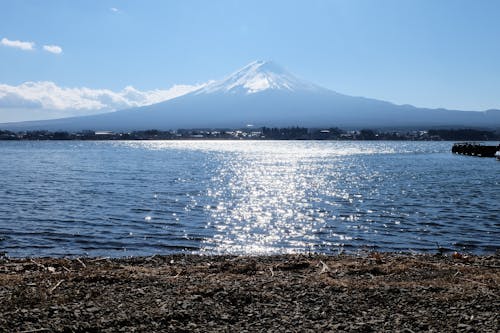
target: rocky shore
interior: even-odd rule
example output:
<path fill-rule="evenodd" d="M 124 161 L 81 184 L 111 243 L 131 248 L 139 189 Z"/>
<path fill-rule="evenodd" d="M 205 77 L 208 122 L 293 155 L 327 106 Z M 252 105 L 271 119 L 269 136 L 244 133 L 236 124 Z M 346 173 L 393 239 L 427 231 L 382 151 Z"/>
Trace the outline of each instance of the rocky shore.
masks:
<path fill-rule="evenodd" d="M 31 258 L 20 259 L 0 258 L 0 332 L 157 332 L 315 332 L 332 331 L 367 332 L 498 332 L 500 328 L 500 254 L 488 256 L 445 255 L 404 255 L 373 253 L 360 256 L 328 256 L 314 255 L 249 257 L 177 255 L 119 259 L 99 258 Z"/>

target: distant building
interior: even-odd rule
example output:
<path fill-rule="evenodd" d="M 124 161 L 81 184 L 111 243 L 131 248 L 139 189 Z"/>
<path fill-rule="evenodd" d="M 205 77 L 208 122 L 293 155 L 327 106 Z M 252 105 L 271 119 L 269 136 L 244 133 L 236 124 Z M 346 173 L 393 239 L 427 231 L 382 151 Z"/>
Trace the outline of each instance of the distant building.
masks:
<path fill-rule="evenodd" d="M 97 136 L 111 135 L 115 134 L 111 131 L 96 131 L 95 134 Z"/>

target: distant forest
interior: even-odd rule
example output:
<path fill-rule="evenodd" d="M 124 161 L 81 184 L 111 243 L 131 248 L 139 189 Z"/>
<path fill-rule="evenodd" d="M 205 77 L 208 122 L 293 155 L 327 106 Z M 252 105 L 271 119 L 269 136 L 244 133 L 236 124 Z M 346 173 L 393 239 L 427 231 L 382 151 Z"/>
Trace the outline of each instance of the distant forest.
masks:
<path fill-rule="evenodd" d="M 383 131 L 371 129 L 351 130 L 344 130 L 337 128 L 315 129 L 299 127 L 273 128 L 264 127 L 260 128 L 229 129 L 181 129 L 173 131 L 162 131 L 153 129 L 142 131 L 122 132 L 100 131 L 90 131 L 72 132 L 58 131 L 54 132 L 46 131 L 34 131 L 16 132 L 4 130 L 0 130 L 0 140 L 164 140 L 187 139 L 200 139 L 275 140 L 401 140 L 424 141 L 439 141 L 443 140 L 458 141 L 500 141 L 500 131 L 493 131 L 473 129 L 437 129 L 405 131 Z"/>

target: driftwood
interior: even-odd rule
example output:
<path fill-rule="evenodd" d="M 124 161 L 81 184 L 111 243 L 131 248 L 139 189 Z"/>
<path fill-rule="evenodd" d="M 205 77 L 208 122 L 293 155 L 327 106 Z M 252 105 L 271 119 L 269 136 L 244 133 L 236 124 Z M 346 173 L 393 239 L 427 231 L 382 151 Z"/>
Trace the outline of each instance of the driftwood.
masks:
<path fill-rule="evenodd" d="M 55 290 L 56 289 L 62 284 L 63 281 L 64 283 L 64 280 L 60 280 L 58 283 L 49 290 L 49 293 L 52 294 Z"/>

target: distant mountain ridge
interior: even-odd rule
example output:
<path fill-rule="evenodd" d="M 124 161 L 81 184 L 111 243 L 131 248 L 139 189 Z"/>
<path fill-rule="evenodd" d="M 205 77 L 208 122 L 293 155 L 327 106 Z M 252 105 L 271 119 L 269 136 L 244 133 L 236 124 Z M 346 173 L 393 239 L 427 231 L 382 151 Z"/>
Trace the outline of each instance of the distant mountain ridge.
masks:
<path fill-rule="evenodd" d="M 39 129 L 72 131 L 77 130 L 134 130 L 157 129 L 202 128 L 237 128 L 251 124 L 255 126 L 355 127 L 375 128 L 402 127 L 426 128 L 442 126 L 447 127 L 500 127 L 500 110 L 490 110 L 482 112 L 419 108 L 409 105 L 397 105 L 384 101 L 341 94 L 298 78 L 274 62 L 268 61 L 255 61 L 221 80 L 213 82 L 188 94 L 156 104 L 97 115 L 42 121 L 0 124 L 0 128 L 15 130 L 30 130 Z"/>

